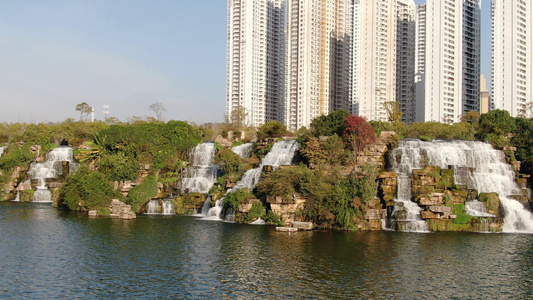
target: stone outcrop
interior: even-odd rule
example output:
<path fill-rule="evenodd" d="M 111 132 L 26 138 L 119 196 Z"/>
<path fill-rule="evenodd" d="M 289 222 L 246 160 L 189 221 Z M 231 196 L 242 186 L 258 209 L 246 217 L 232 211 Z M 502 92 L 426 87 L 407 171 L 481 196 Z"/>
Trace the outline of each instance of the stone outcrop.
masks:
<path fill-rule="evenodd" d="M 397 194 L 397 187 L 398 183 L 397 181 L 398 175 L 394 172 L 381 172 L 378 176 L 378 196 L 389 206 L 394 206 L 394 200 Z"/>
<path fill-rule="evenodd" d="M 273 197 L 269 196 L 266 201 L 270 206 L 272 212 L 283 217 L 287 225 L 296 220 L 296 216 L 297 211 L 303 208 L 305 203 L 307 199 L 301 195 L 297 194 L 293 194 L 291 199 L 285 199 L 281 197 Z"/>
<path fill-rule="evenodd" d="M 189 193 L 175 198 L 173 203 L 175 208 L 176 214 L 195 214 L 200 212 L 206 200 L 206 195 L 202 193 Z"/>
<path fill-rule="evenodd" d="M 114 190 L 119 190 L 124 197 L 127 197 L 128 194 L 131 189 L 135 186 L 136 186 L 136 183 L 128 180 L 129 181 L 115 181 L 114 184 Z"/>
<path fill-rule="evenodd" d="M 423 169 L 413 170 L 412 178 L 412 193 L 416 203 L 418 201 L 417 197 L 421 195 L 427 195 L 433 193 L 444 193 L 444 190 L 451 189 L 454 185 L 454 176 L 453 170 L 447 169 L 442 169 L 439 167 L 434 166 L 430 166 Z"/>
<path fill-rule="evenodd" d="M 500 201 L 498 193 L 481 193 L 479 196 L 479 201 L 483 202 L 485 205 L 487 209 L 488 213 L 492 214 L 498 217 L 501 216 L 500 207 Z"/>
<path fill-rule="evenodd" d="M 391 131 L 383 131 L 376 142 L 372 144 L 366 146 L 363 151 L 359 151 L 356 155 L 356 165 L 361 166 L 366 164 L 375 165 L 384 168 L 385 166 L 385 154 L 393 147 L 397 144 L 398 138 L 395 132 Z"/>
<path fill-rule="evenodd" d="M 456 216 L 452 214 L 452 208 L 448 206 L 438 205 L 433 205 L 435 206 L 431 206 L 425 211 L 421 211 L 421 218 L 424 219 L 454 219 L 457 217 Z"/>
<path fill-rule="evenodd" d="M 136 214 L 131 210 L 131 205 L 126 204 L 123 202 L 117 199 L 112 199 L 109 207 L 110 213 L 110 217 L 114 218 L 125 219 L 134 219 L 136 218 Z"/>
<path fill-rule="evenodd" d="M 447 231 L 472 232 L 501 232 L 503 224 L 503 218 L 473 218 L 465 224 L 458 224 L 454 223 L 452 219 L 427 219 L 428 227 L 430 231 L 438 232 Z"/>
<path fill-rule="evenodd" d="M 294 221 L 290 223 L 290 224 L 292 228 L 296 228 L 299 230 L 312 230 L 313 228 L 313 223 L 309 222 L 302 222 Z"/>

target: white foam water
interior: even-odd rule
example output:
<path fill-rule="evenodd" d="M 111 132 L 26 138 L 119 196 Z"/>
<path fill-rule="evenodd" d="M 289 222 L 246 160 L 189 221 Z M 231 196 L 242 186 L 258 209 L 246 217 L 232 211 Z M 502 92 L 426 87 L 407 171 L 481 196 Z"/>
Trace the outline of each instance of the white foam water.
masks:
<path fill-rule="evenodd" d="M 63 173 L 63 169 L 62 162 L 69 162 L 69 173 L 75 171 L 79 167 L 78 163 L 74 161 L 73 154 L 73 150 L 71 147 L 61 146 L 50 151 L 46 156 L 46 161 L 41 163 L 34 162 L 30 166 L 28 173 L 31 179 L 36 179 L 37 181 L 36 191 L 34 192 L 32 202 L 42 202 L 47 203 L 52 202 L 52 195 L 47 186 L 46 185 L 46 179 L 54 179 L 61 175 L 68 175 Z"/>
<path fill-rule="evenodd" d="M 399 175 L 410 176 L 413 169 L 421 169 L 427 166 L 438 166 L 442 168 L 451 168 L 455 170 L 454 179 L 457 184 L 466 184 L 470 188 L 476 189 L 481 193 L 495 192 L 499 195 L 504 215 L 503 232 L 516 232 L 533 233 L 533 215 L 520 203 L 510 196 L 515 195 L 530 195 L 526 188 L 517 186 L 515 179 L 515 173 L 510 165 L 505 162 L 505 155 L 502 151 L 494 149 L 490 144 L 476 141 L 441 141 L 425 142 L 417 140 L 404 140 L 399 142 L 399 146 L 391 152 L 390 156 L 392 167 Z M 473 212 L 475 214 L 480 212 Z"/>
<path fill-rule="evenodd" d="M 281 141 L 274 144 L 270 152 L 262 160 L 259 167 L 247 171 L 234 187 L 227 191 L 226 194 L 245 188 L 253 189 L 260 179 L 263 166 L 269 165 L 274 169 L 282 165 L 290 165 L 294 158 L 296 152 L 300 146 L 296 140 L 291 140 L 287 141 Z M 215 202 L 215 206 L 208 211 L 204 219 L 213 220 L 222 220 L 221 216 L 223 208 L 223 203 L 224 197 Z"/>
<path fill-rule="evenodd" d="M 244 159 L 250 157 L 252 150 L 253 143 L 246 143 L 232 148 L 231 150 L 235 153 L 239 155 L 239 156 Z"/>
<path fill-rule="evenodd" d="M 146 207 L 146 214 L 157 214 L 168 215 L 175 214 L 174 206 L 173 204 L 173 200 L 171 199 L 153 199 L 148 202 L 148 203 Z"/>
<path fill-rule="evenodd" d="M 208 193 L 210 188 L 216 183 L 219 167 L 213 164 L 213 160 L 216 152 L 215 144 L 211 142 L 207 142 L 197 145 L 190 155 L 192 162 L 192 166 L 187 169 L 185 177 L 181 179 L 181 188 L 182 192 L 197 193 Z"/>

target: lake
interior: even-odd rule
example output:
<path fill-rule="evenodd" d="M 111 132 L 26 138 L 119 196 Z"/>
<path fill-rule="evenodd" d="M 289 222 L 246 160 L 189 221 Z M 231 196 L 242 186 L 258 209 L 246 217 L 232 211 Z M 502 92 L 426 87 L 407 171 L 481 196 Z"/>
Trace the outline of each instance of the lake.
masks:
<path fill-rule="evenodd" d="M 518 234 L 448 233 L 356 232 L 320 231 L 287 233 L 275 231 L 275 227 L 234 224 L 202 220 L 188 216 L 139 215 L 134 221 L 103 218 L 88 218 L 86 214 L 58 210 L 47 204 L 1 202 L 0 207 L 0 265 L 1 271 L 0 298 L 151 298 L 326 299 L 390 298 L 397 299 L 428 298 L 502 298 L 533 298 L 533 235 Z"/>

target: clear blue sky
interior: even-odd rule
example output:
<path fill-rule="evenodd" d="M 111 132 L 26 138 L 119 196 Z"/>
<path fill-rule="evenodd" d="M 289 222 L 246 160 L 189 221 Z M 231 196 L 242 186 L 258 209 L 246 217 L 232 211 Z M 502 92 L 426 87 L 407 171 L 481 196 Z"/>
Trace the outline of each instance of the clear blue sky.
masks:
<path fill-rule="evenodd" d="M 223 121 L 225 105 L 226 31 L 227 4 L 225 0 L 0 0 L 0 122 L 34 122 L 61 121 L 69 117 L 78 118 L 79 114 L 74 110 L 77 103 L 86 102 L 95 108 L 97 119 L 103 119 L 102 108 L 106 104 L 110 106 L 110 115 L 126 121 L 128 117 L 151 115 L 148 106 L 159 101 L 168 109 L 164 118 L 198 122 Z M 490 68 L 490 0 L 483 0 L 482 32 L 484 41 L 482 48 L 482 71 L 489 75 Z"/>

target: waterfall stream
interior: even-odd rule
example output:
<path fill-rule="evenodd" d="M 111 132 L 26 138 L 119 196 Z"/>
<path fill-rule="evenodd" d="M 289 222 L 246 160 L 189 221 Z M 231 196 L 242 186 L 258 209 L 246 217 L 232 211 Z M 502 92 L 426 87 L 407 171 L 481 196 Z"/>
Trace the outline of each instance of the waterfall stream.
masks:
<path fill-rule="evenodd" d="M 288 141 L 281 141 L 274 144 L 270 152 L 262 160 L 258 168 L 252 169 L 247 171 L 234 187 L 227 191 L 226 194 L 245 188 L 253 189 L 260 179 L 263 166 L 269 165 L 273 167 L 273 169 L 283 165 L 290 165 L 294 158 L 296 152 L 299 148 L 299 143 L 295 140 L 290 140 Z M 223 207 L 223 197 L 215 202 L 215 206 L 210 209 L 205 215 L 204 219 L 211 220 L 221 220 L 221 215 Z"/>
<path fill-rule="evenodd" d="M 0 158 L 2 156 L 6 148 L 6 146 L 1 146 L 0 149 Z"/>
<path fill-rule="evenodd" d="M 426 142 L 415 140 L 404 140 L 399 142 L 399 147 L 393 150 L 390 154 L 392 169 L 399 174 L 398 202 L 412 202 L 410 190 L 408 196 L 400 196 L 402 178 L 411 176 L 413 169 L 422 169 L 427 166 L 438 166 L 445 169 L 450 168 L 454 170 L 454 181 L 460 185 L 468 185 L 469 188 L 476 189 L 481 193 L 495 192 L 499 194 L 500 200 L 504 215 L 503 232 L 533 232 L 533 215 L 520 203 L 512 198 L 513 195 L 524 195 L 530 192 L 524 187 L 519 187 L 515 180 L 515 173 L 510 165 L 505 162 L 505 155 L 502 151 L 494 149 L 490 144 L 474 141 L 442 141 Z M 474 200 L 473 203 L 466 202 L 467 210 L 478 216 L 483 216 L 487 211 L 479 211 L 480 207 Z M 411 213 L 418 214 L 413 209 L 406 209 Z"/>
<path fill-rule="evenodd" d="M 146 207 L 146 214 L 157 214 L 168 215 L 175 214 L 174 206 L 173 203 L 173 199 L 164 199 L 160 200 L 158 199 L 154 199 L 149 201 Z"/>
<path fill-rule="evenodd" d="M 31 164 L 28 173 L 31 179 L 36 179 L 37 181 L 36 190 L 33 195 L 33 202 L 52 202 L 52 196 L 50 191 L 46 185 L 46 179 L 54 179 L 61 175 L 66 175 L 63 170 L 63 166 L 62 162 L 68 162 L 68 173 L 74 171 L 78 168 L 79 164 L 73 161 L 73 149 L 70 147 L 60 146 L 50 151 L 46 156 L 46 161 L 39 163 L 35 162 Z"/>
<path fill-rule="evenodd" d="M 213 186 L 217 179 L 217 175 L 219 169 L 217 165 L 213 165 L 213 160 L 216 152 L 215 143 L 208 142 L 197 145 L 190 155 L 192 159 L 192 167 L 189 167 L 186 172 L 186 177 L 182 178 L 181 187 L 182 192 L 197 193 L 208 193 L 210 188 Z"/>
<path fill-rule="evenodd" d="M 232 148 L 231 150 L 235 153 L 239 155 L 239 156 L 244 159 L 250 157 L 252 150 L 253 143 L 246 143 Z"/>

